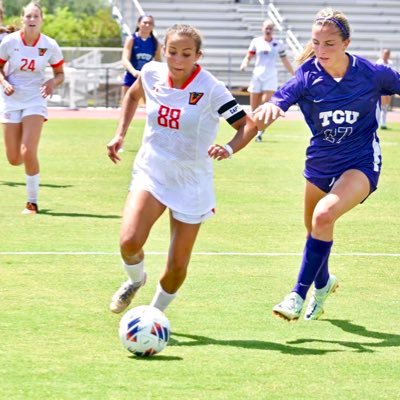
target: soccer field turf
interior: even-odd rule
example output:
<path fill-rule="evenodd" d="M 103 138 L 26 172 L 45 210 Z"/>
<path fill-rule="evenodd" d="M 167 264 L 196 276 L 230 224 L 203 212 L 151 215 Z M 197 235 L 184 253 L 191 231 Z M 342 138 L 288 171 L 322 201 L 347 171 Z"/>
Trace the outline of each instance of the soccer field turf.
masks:
<path fill-rule="evenodd" d="M 271 316 L 271 307 L 289 292 L 296 279 L 305 237 L 302 212 L 304 180 L 302 170 L 309 133 L 302 121 L 279 121 L 265 134 L 263 143 L 253 143 L 230 160 L 215 162 L 217 215 L 202 226 L 194 251 L 187 280 L 166 313 L 171 323 L 172 333 L 170 343 L 162 353 L 148 359 L 135 358 L 120 346 L 117 332 L 120 316 L 108 312 L 109 299 L 124 278 L 118 253 L 120 217 L 128 187 L 132 162 L 140 144 L 144 121 L 135 121 L 127 136 L 122 164 L 113 165 L 106 156 L 106 144 L 112 137 L 116 120 L 51 120 L 46 123 L 40 147 L 41 172 L 40 215 L 22 216 L 25 194 L 23 169 L 8 166 L 3 151 L 0 160 L 1 225 L 0 258 L 0 399 L 211 399 L 395 399 L 399 397 L 400 356 L 399 305 L 398 297 L 400 276 L 399 220 L 400 180 L 399 168 L 400 124 L 391 124 L 392 129 L 380 133 L 384 164 L 378 191 L 337 223 L 330 269 L 339 277 L 340 289 L 326 302 L 326 312 L 320 321 L 286 323 Z M 148 281 L 135 300 L 134 305 L 147 304 L 151 299 L 166 256 L 169 240 L 168 218 L 165 214 L 155 226 L 145 247 Z M 233 131 L 223 122 L 216 142 L 225 143 Z"/>

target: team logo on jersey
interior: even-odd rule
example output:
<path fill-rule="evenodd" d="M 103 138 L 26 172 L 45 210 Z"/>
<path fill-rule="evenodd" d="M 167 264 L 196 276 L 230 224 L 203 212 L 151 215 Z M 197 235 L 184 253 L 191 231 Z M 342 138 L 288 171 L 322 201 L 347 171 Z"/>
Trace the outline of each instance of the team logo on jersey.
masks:
<path fill-rule="evenodd" d="M 196 92 L 190 92 L 189 103 L 191 105 L 196 105 L 202 97 L 203 97 L 204 93 Z"/>
<path fill-rule="evenodd" d="M 45 48 L 38 48 L 39 56 L 44 56 L 44 55 L 47 51 L 49 49 Z"/>
<path fill-rule="evenodd" d="M 348 110 L 335 110 L 333 111 L 325 111 L 319 113 L 319 119 L 323 121 L 321 123 L 323 127 L 327 126 L 333 122 L 334 124 L 339 125 L 345 123 L 353 125 L 357 121 L 360 114 L 359 112 Z"/>

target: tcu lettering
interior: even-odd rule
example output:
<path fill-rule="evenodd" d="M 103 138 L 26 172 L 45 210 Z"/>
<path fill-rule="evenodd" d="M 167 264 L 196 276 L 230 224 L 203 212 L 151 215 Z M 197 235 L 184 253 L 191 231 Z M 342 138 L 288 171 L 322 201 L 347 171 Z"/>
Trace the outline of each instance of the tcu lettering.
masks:
<path fill-rule="evenodd" d="M 158 112 L 158 116 L 157 121 L 159 125 L 164 127 L 168 127 L 172 129 L 179 129 L 179 119 L 181 114 L 181 110 L 179 109 L 175 109 L 167 107 L 163 105 L 161 105 Z"/>
<path fill-rule="evenodd" d="M 137 61 L 138 60 L 151 61 L 152 57 L 152 55 L 144 53 L 140 53 L 136 54 Z"/>
<path fill-rule="evenodd" d="M 332 122 L 336 124 L 348 123 L 349 124 L 354 124 L 357 120 L 359 116 L 359 112 L 346 110 L 336 110 L 334 111 L 330 111 L 322 112 L 319 114 L 319 118 L 322 119 L 322 126 L 327 126 Z"/>

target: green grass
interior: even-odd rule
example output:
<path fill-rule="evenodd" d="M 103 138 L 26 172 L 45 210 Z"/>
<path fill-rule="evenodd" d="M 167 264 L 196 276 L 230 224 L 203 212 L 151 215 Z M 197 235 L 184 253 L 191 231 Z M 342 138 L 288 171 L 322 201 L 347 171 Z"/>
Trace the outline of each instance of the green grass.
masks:
<path fill-rule="evenodd" d="M 399 397 L 400 349 L 398 286 L 400 278 L 400 257 L 391 255 L 398 254 L 400 182 L 398 170 L 398 152 L 400 144 L 400 124 L 391 124 L 393 129 L 380 133 L 385 165 L 378 190 L 363 204 L 343 217 L 337 224 L 331 266 L 340 280 L 340 289 L 329 299 L 323 320 L 289 324 L 271 317 L 271 307 L 291 289 L 296 277 L 305 235 L 302 216 L 303 186 L 302 170 L 309 133 L 303 122 L 283 121 L 275 124 L 261 144 L 253 143 L 231 160 L 215 163 L 216 185 L 218 204 L 216 217 L 204 223 L 194 250 L 188 277 L 177 298 L 167 311 L 172 327 L 172 341 L 162 353 L 148 359 L 136 359 L 121 347 L 117 333 L 120 317 L 107 311 L 110 297 L 124 277 L 118 254 L 118 237 L 121 213 L 128 187 L 132 161 L 140 144 L 143 121 L 135 121 L 128 135 L 122 164 L 115 166 L 107 159 L 105 146 L 113 133 L 116 121 L 74 120 L 52 120 L 46 123 L 40 149 L 41 169 L 40 214 L 34 217 L 19 215 L 25 200 L 24 169 L 8 166 L 3 153 L 0 158 L 1 237 L 0 244 L 0 399 L 204 399 L 394 399 Z M 168 220 L 166 215 L 156 224 L 146 245 L 148 282 L 139 294 L 135 304 L 146 304 L 151 300 L 168 248 Z M 224 143 L 233 133 L 224 122 L 217 142 Z M 206 252 L 237 253 L 233 255 L 211 255 Z M 26 254 L 22 252 L 49 252 L 55 254 Z M 97 252 L 102 254 L 76 254 L 72 252 Z"/>

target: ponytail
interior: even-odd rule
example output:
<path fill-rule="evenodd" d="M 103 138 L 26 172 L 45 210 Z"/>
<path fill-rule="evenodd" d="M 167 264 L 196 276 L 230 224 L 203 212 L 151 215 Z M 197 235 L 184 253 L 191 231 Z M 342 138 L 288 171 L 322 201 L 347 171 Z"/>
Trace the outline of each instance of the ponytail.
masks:
<path fill-rule="evenodd" d="M 309 59 L 315 56 L 314 50 L 313 50 L 311 41 L 309 41 L 303 49 L 303 50 L 296 58 L 296 63 L 300 65 L 301 64 L 302 64 Z"/>

